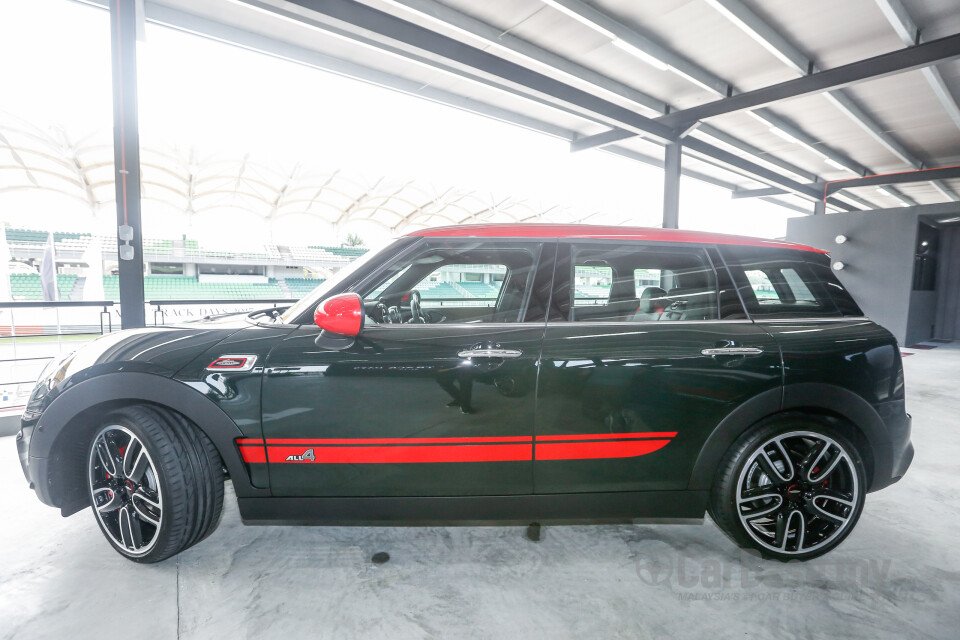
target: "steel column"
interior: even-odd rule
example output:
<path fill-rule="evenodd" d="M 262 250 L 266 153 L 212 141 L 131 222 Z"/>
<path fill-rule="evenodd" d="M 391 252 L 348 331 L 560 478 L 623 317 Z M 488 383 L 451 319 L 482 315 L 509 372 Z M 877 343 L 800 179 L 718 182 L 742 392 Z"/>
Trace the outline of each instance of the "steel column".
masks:
<path fill-rule="evenodd" d="M 118 230 L 118 246 L 122 253 L 127 245 L 131 246 L 133 254 L 129 259 L 119 256 L 119 287 L 121 307 L 121 327 L 125 329 L 145 326 L 144 290 L 140 186 L 140 168 L 137 90 L 136 46 L 137 31 L 136 0 L 110 0 L 111 47 L 114 124 L 114 163 L 118 227 L 131 227 L 132 240 L 123 241 Z"/>
<path fill-rule="evenodd" d="M 679 229 L 679 197 L 681 170 L 682 142 L 678 141 L 665 145 L 664 169 L 663 214 L 662 228 Z"/>

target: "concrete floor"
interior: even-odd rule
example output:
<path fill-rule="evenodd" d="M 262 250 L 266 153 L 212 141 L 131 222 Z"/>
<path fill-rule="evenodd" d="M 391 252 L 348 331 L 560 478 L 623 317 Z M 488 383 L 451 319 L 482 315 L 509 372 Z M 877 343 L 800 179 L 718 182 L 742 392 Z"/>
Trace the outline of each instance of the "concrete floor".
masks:
<path fill-rule="evenodd" d="M 11 638 L 293 638 L 712 638 L 957 638 L 960 625 L 960 546 L 955 543 L 960 522 L 960 429 L 956 428 L 960 409 L 960 343 L 906 357 L 909 410 L 913 413 L 916 460 L 902 482 L 868 497 L 865 512 L 848 541 L 828 556 L 805 564 L 764 563 L 738 550 L 711 524 L 547 527 L 539 544 L 526 540 L 520 527 L 462 528 L 315 528 L 243 527 L 230 499 L 220 529 L 208 540 L 161 565 L 141 566 L 125 561 L 108 547 L 88 510 L 67 519 L 39 503 L 27 488 L 16 459 L 13 437 L 0 438 L 0 635 Z M 386 565 L 372 564 L 371 555 L 384 550 L 391 555 Z"/>

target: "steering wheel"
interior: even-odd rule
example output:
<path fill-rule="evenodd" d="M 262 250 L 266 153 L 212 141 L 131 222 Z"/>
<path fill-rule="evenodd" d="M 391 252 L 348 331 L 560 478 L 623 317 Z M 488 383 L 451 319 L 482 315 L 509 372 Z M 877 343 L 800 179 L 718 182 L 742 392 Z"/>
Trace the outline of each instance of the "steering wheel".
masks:
<path fill-rule="evenodd" d="M 408 295 L 406 302 L 409 310 L 410 316 L 408 323 L 427 323 L 423 313 L 421 303 L 421 296 L 418 290 L 411 290 Z"/>

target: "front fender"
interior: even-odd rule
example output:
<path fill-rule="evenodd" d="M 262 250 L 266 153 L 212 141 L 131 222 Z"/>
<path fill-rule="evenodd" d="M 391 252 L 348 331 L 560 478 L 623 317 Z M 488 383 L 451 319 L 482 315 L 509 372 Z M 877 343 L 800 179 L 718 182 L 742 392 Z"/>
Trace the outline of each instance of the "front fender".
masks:
<path fill-rule="evenodd" d="M 67 444 L 62 438 L 69 438 L 71 433 L 86 434 L 84 429 L 74 430 L 74 419 L 81 414 L 96 415 L 96 407 L 132 403 L 148 402 L 165 406 L 182 414 L 206 434 L 217 448 L 234 484 L 238 496 L 268 496 L 270 491 L 253 487 L 250 483 L 248 474 L 236 450 L 235 439 L 244 436 L 236 424 L 214 403 L 198 391 L 183 383 L 163 376 L 148 373 L 124 371 L 100 375 L 75 384 L 52 400 L 39 417 L 32 429 L 25 426 L 24 439 L 29 437 L 26 465 L 27 477 L 43 502 L 67 510 L 70 506 L 63 503 L 63 488 L 53 481 L 57 472 L 54 466 L 57 461 L 50 458 Z"/>

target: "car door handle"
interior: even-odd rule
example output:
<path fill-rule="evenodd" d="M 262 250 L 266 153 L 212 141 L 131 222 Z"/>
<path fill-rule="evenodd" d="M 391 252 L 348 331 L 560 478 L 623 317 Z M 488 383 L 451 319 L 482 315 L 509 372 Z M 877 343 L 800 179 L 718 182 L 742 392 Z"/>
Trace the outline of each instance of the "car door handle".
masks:
<path fill-rule="evenodd" d="M 494 348 L 482 348 L 478 349 L 468 349 L 458 352 L 458 356 L 462 358 L 517 358 L 522 355 L 522 351 L 517 350 Z"/>
<path fill-rule="evenodd" d="M 707 356 L 730 355 L 755 355 L 763 353 L 763 349 L 755 347 L 720 347 L 716 348 L 705 348 L 701 350 L 701 354 Z"/>

